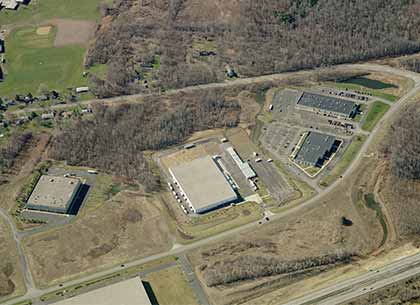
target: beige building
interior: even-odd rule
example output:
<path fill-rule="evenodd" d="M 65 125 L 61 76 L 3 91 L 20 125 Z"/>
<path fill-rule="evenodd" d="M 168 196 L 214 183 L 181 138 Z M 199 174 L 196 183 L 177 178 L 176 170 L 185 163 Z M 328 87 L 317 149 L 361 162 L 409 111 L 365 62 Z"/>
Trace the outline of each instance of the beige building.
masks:
<path fill-rule="evenodd" d="M 70 178 L 55 176 L 43 175 L 39 180 L 26 204 L 26 208 L 36 210 L 58 213 L 66 214 L 72 205 L 74 200 L 78 193 L 81 185 L 80 179 L 74 178 Z"/>
<path fill-rule="evenodd" d="M 139 277 L 134 278 L 88 292 L 53 304 L 55 305 L 151 305 L 150 301 L 142 282 Z"/>

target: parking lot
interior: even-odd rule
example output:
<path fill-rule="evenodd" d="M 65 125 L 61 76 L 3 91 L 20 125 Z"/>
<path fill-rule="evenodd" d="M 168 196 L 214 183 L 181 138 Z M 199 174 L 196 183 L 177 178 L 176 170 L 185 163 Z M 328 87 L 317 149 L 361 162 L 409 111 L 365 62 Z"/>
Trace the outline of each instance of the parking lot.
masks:
<path fill-rule="evenodd" d="M 257 174 L 258 175 L 258 179 L 263 181 L 267 189 L 272 197 L 279 203 L 284 202 L 293 195 L 295 191 L 289 184 L 285 178 L 281 175 L 273 162 L 268 162 L 265 160 L 259 162 L 255 162 L 255 160 L 251 160 L 250 164 Z"/>
<path fill-rule="evenodd" d="M 344 119 L 336 118 L 318 114 L 311 111 L 296 109 L 295 107 L 301 93 L 299 90 L 286 89 L 279 92 L 275 93 L 272 103 L 271 117 L 274 122 L 278 122 L 290 126 L 298 128 L 303 128 L 309 130 L 317 130 L 321 132 L 333 134 L 343 137 L 350 137 L 359 129 L 359 125 L 357 122 L 349 121 Z"/>

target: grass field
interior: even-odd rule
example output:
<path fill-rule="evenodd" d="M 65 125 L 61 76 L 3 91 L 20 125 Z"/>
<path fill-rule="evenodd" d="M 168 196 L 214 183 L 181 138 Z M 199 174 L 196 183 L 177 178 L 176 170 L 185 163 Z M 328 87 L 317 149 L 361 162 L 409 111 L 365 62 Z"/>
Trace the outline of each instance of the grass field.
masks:
<path fill-rule="evenodd" d="M 330 173 L 321 180 L 319 184 L 323 187 L 327 187 L 337 180 L 345 171 L 351 163 L 358 153 L 366 140 L 367 136 L 363 135 L 357 135 L 352 141 L 337 164 L 335 166 Z"/>
<path fill-rule="evenodd" d="M 364 122 L 363 121 L 362 129 L 366 131 L 372 131 L 373 129 L 379 121 L 385 114 L 389 109 L 390 107 L 389 105 L 382 102 L 376 101 L 369 107 L 369 109 L 368 113 Z"/>
<path fill-rule="evenodd" d="M 350 79 L 344 82 L 334 83 L 328 83 L 328 84 L 343 90 L 347 89 L 360 91 L 372 94 L 374 96 L 388 100 L 394 102 L 398 100 L 398 96 L 388 93 L 384 92 L 384 90 L 394 88 L 399 88 L 392 84 L 385 83 L 380 81 L 362 77 L 358 77 L 356 78 Z"/>
<path fill-rule="evenodd" d="M 388 235 L 388 229 L 386 223 L 385 218 L 383 214 L 381 205 L 377 202 L 376 202 L 374 194 L 370 193 L 364 196 L 364 201 L 367 207 L 370 209 L 374 210 L 376 213 L 376 215 L 380 222 L 384 233 L 384 235 L 380 245 L 384 245 L 387 239 Z"/>
<path fill-rule="evenodd" d="M 258 204 L 253 202 L 248 202 L 246 203 L 232 207 L 214 211 L 199 217 L 192 218 L 188 223 L 180 224 L 180 228 L 182 231 L 180 242 L 184 243 L 189 242 L 193 242 L 199 239 L 205 238 L 219 233 L 259 219 L 263 216 L 263 212 Z"/>
<path fill-rule="evenodd" d="M 182 268 L 178 266 L 170 268 L 164 270 L 152 273 L 143 278 L 143 282 L 146 282 L 146 290 L 148 290 L 148 283 L 156 298 L 156 300 L 151 299 L 152 305 L 198 305 L 199 303 L 195 297 L 192 289 L 183 273 Z"/>
<path fill-rule="evenodd" d="M 0 83 L 0 95 L 12 97 L 17 94 L 26 94 L 30 92 L 34 95 L 38 94 L 41 87 L 47 88 L 51 90 L 55 89 L 63 92 L 66 88 L 87 85 L 87 79 L 82 77 L 83 71 L 83 62 L 86 49 L 84 46 L 69 46 L 58 48 L 53 47 L 53 43 L 56 31 L 54 29 L 47 35 L 38 35 L 36 32 L 37 27 L 24 27 L 16 30 L 9 35 L 7 41 L 7 49 L 6 53 L 7 63 L 6 68 L 7 74 L 4 82 Z"/>
<path fill-rule="evenodd" d="M 0 13 L 0 25 L 19 24 L 37 24 L 53 18 L 69 18 L 83 20 L 92 20 L 96 21 L 100 19 L 99 4 L 102 2 L 111 2 L 111 0 L 63 0 L 45 0 L 39 1 L 31 1 L 28 6 L 21 5 L 17 11 L 1 10 Z"/>

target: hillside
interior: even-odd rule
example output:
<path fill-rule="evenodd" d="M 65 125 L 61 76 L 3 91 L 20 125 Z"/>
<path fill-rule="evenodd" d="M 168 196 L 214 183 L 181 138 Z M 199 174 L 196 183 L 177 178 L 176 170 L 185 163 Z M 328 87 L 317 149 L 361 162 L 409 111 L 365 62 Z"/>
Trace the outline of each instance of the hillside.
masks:
<path fill-rule="evenodd" d="M 87 58 L 87 65 L 107 65 L 107 73 L 103 79 L 92 76 L 97 88 L 96 93 L 101 96 L 108 96 L 198 84 L 224 80 L 226 65 L 231 66 L 239 76 L 249 76 L 294 70 L 416 52 L 420 50 L 420 35 L 417 30 L 420 20 L 420 16 L 416 12 L 420 4 L 419 0 L 409 1 L 391 0 L 386 2 L 379 0 L 361 1 L 306 0 L 220 1 L 186 0 L 169 1 L 165 0 L 150 1 L 146 0 L 119 0 L 109 7 L 102 7 L 103 19 Z"/>

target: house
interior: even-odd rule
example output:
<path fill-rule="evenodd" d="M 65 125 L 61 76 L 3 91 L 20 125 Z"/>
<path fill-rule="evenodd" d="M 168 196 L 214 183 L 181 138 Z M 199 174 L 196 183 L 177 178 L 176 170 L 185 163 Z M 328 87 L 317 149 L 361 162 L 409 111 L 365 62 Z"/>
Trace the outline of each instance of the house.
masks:
<path fill-rule="evenodd" d="M 26 3 L 27 0 L 0 0 L 0 8 L 3 7 L 6 9 L 15 10 L 18 8 L 19 4 L 23 4 Z"/>
<path fill-rule="evenodd" d="M 0 36 L 0 54 L 5 52 L 5 46 L 4 41 Z"/>

